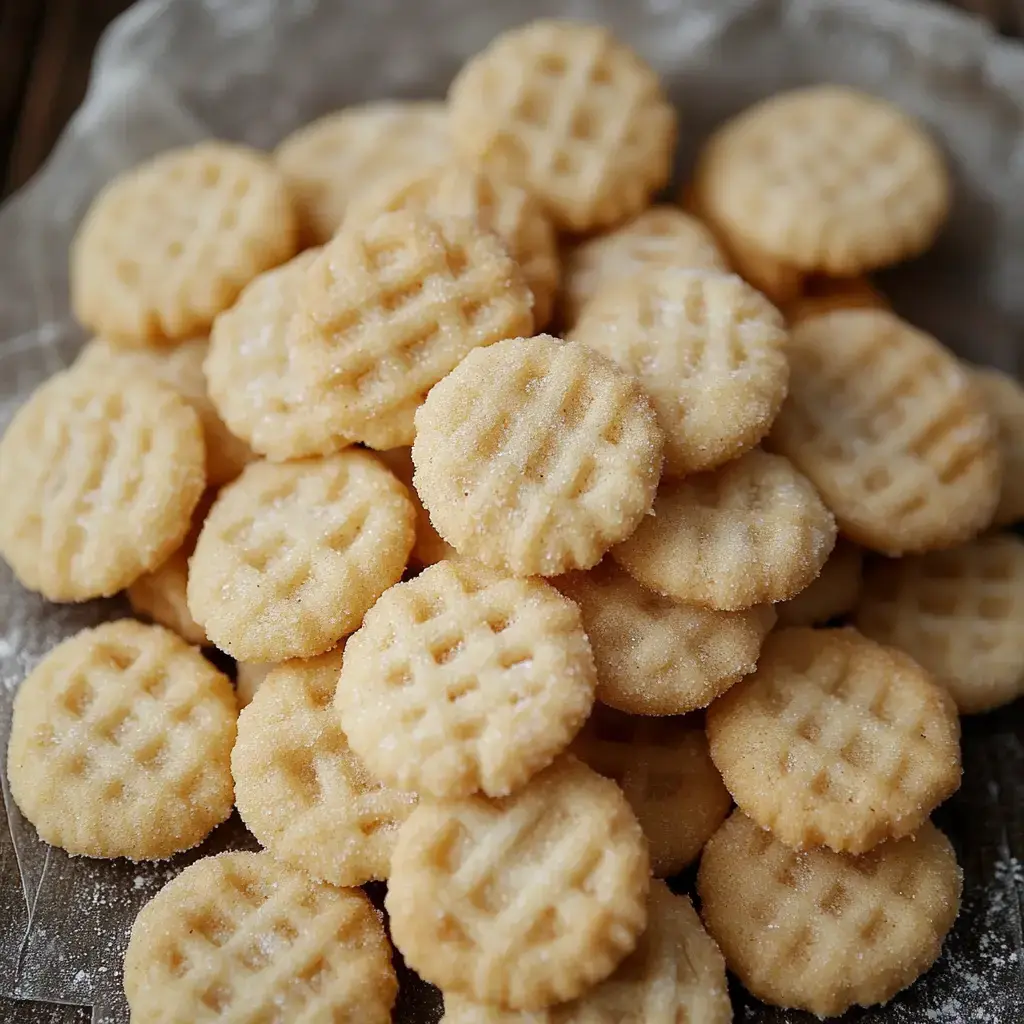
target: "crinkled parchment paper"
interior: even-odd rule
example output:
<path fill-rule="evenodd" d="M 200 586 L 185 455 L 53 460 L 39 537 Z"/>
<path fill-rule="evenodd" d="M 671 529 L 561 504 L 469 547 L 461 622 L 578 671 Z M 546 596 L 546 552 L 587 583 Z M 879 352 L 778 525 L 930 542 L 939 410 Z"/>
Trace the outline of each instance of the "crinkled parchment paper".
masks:
<path fill-rule="evenodd" d="M 267 148 L 300 123 L 338 106 L 381 97 L 441 96 L 458 65 L 502 28 L 546 12 L 603 20 L 636 46 L 659 70 L 682 111 L 681 167 L 686 169 L 701 137 L 719 120 L 766 93 L 805 82 L 831 79 L 876 91 L 927 120 L 941 138 L 957 173 L 959 189 L 952 225 L 934 252 L 882 280 L 899 310 L 969 357 L 1019 372 L 1024 340 L 1024 49 L 994 39 L 986 27 L 936 6 L 889 0 L 274 0 L 145 0 L 116 23 L 101 45 L 90 92 L 43 173 L 0 213 L 0 426 L 43 378 L 70 361 L 84 338 L 67 314 L 67 253 L 69 242 L 89 199 L 110 176 L 163 148 L 215 134 Z M 127 1022 L 121 987 L 121 957 L 134 914 L 163 883 L 199 855 L 252 842 L 234 819 L 198 850 L 155 866 L 76 860 L 41 843 L 13 805 L 3 777 L 7 827 L 0 829 L 0 1020 L 89 1020 Z M 955 840 L 966 875 L 964 911 L 936 969 L 887 1007 L 848 1015 L 848 1020 L 994 1024 L 1024 1020 L 1024 946 L 1021 911 L 1024 867 L 1024 711 L 1020 706 L 965 724 L 965 787 L 937 816 Z M 116 602 L 54 607 L 23 591 L 0 565 L 0 737 L 5 748 L 11 699 L 26 671 L 64 635 L 120 610 Z M 436 994 L 405 979 L 396 1021 L 434 1022 L 441 1015 Z M 806 1018 L 765 1008 L 736 989 L 736 1020 L 787 1022 Z M 12 997 L 64 1004 L 50 1007 L 18 1003 Z"/>

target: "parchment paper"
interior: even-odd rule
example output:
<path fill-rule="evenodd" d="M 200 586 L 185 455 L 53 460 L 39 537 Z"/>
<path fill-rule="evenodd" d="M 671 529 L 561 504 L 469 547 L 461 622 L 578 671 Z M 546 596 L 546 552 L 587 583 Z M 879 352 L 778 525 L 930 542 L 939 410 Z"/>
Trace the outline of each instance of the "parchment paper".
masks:
<path fill-rule="evenodd" d="M 661 72 L 684 117 L 679 161 L 683 174 L 708 127 L 765 93 L 804 82 L 827 80 L 850 83 L 883 94 L 929 122 L 944 144 L 958 178 L 958 196 L 951 228 L 927 259 L 884 276 L 882 284 L 900 310 L 967 356 L 1019 373 L 1024 349 L 1024 49 L 996 40 L 985 26 L 937 6 L 887 0 L 355 0 L 145 0 L 117 21 L 102 42 L 88 96 L 42 174 L 0 212 L 0 428 L 39 381 L 71 360 L 84 338 L 68 316 L 66 258 L 69 242 L 88 201 L 110 176 L 161 149 L 214 134 L 268 148 L 297 125 L 338 106 L 377 97 L 441 97 L 460 62 L 503 28 L 546 12 L 605 21 L 637 47 Z M 0 1020 L 88 1021 L 128 1021 L 121 989 L 121 957 L 134 914 L 162 884 L 199 855 L 254 843 L 235 818 L 195 852 L 155 866 L 73 859 L 42 844 L 11 802 L 3 773 L 7 828 L 0 826 Z M 1024 709 L 1020 705 L 965 724 L 965 787 L 937 816 L 956 843 L 966 876 L 964 910 L 936 969 L 887 1007 L 848 1014 L 848 1021 L 1004 1024 L 1024 1020 L 1024 945 L 1021 904 L 1024 881 Z M 57 607 L 23 591 L 0 564 L 0 741 L 5 749 L 12 696 L 28 669 L 68 633 L 123 610 L 116 602 Z M 434 1022 L 440 1016 L 437 994 L 404 976 L 397 1022 Z M 812 1018 L 768 1009 L 734 988 L 737 1021 L 790 1022 Z M 64 1004 L 44 1007 L 14 998 Z"/>

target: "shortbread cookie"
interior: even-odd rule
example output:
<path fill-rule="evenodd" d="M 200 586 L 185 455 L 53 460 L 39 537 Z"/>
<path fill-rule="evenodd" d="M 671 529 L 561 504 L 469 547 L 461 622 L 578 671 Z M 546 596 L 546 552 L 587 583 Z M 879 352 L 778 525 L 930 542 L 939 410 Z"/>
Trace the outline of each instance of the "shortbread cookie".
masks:
<path fill-rule="evenodd" d="M 272 663 L 258 663 L 236 662 L 236 695 L 240 709 L 248 706 L 261 686 L 269 672 L 278 667 Z"/>
<path fill-rule="evenodd" d="M 381 919 L 363 892 L 318 883 L 264 853 L 232 852 L 202 859 L 184 869 L 141 910 L 133 926 L 125 958 L 124 984 L 133 1022 L 140 1024 L 174 1021 L 286 1021 L 290 1024 L 318 1024 L 325 1021 L 389 1024 L 398 987 Z"/>
<path fill-rule="evenodd" d="M 384 594 L 348 641 L 335 702 L 352 747 L 375 775 L 395 787 L 437 797 L 461 797 L 480 790 L 491 796 L 505 796 L 547 765 L 565 748 L 584 722 L 593 704 L 596 672 L 578 607 L 542 580 L 519 580 L 468 560 L 439 562 Z"/>
<path fill-rule="evenodd" d="M 788 365 L 785 353 L 787 334 L 781 314 L 759 292 L 735 275 L 669 268 L 652 269 L 606 286 L 586 307 L 569 336 L 608 357 L 640 381 L 650 397 L 665 435 L 665 476 L 680 477 L 721 465 L 754 446 L 766 435 L 786 396 Z"/>
<path fill-rule="evenodd" d="M 754 105 L 721 127 L 706 144 L 697 166 L 696 183 L 702 207 L 731 234 L 749 241 L 755 248 L 807 272 L 819 271 L 835 276 L 850 276 L 915 255 L 928 248 L 945 220 L 950 202 L 950 180 L 940 151 L 921 126 L 885 101 L 842 86 L 822 85 L 785 92 Z"/>
<path fill-rule="evenodd" d="M 75 238 L 71 254 L 70 281 L 73 312 L 86 327 L 121 344 L 171 343 L 207 332 L 216 314 L 232 304 L 245 284 L 261 272 L 293 256 L 298 244 L 296 218 L 283 178 L 262 154 L 242 146 L 209 140 L 195 146 L 167 151 L 112 180 L 93 202 Z"/>
<path fill-rule="evenodd" d="M 795 849 L 824 844 L 839 852 L 862 853 L 885 839 L 900 838 L 913 832 L 960 785 L 959 723 L 953 701 L 918 664 L 899 651 L 879 645 L 851 629 L 819 630 L 793 628 L 774 633 L 766 640 L 756 672 L 735 686 L 708 709 L 707 726 L 712 756 L 737 804 L 757 822 Z"/>
<path fill-rule="evenodd" d="M 587 303 L 606 287 L 645 270 L 673 268 L 729 272 L 729 264 L 710 231 L 696 218 L 670 205 L 654 206 L 615 230 L 584 241 L 569 251 L 565 261 L 562 300 L 562 317 L 567 326 L 572 326 Z"/>
<path fill-rule="evenodd" d="M 989 524 L 999 499 L 1001 471 L 994 425 L 955 357 L 935 340 L 884 310 L 841 310 L 800 322 L 791 329 L 789 355 L 791 372 L 789 396 L 771 432 L 771 446 L 792 460 L 815 484 L 845 535 L 868 548 L 895 555 L 951 546 L 972 536 Z"/>
<path fill-rule="evenodd" d="M 1024 543 L 1014 535 L 1002 534 L 982 538 L 958 548 L 892 561 L 872 563 L 855 621 L 858 628 L 877 641 L 902 649 L 933 674 L 937 682 L 948 690 L 962 713 L 978 713 L 1011 702 L 1024 691 Z"/>
<path fill-rule="evenodd" d="M 673 894 L 664 882 L 653 881 L 648 900 L 648 925 L 636 948 L 609 978 L 572 1002 L 532 1012 L 504 1010 L 499 1007 L 472 1003 L 458 996 L 446 993 L 444 1024 L 637 1024 L 732 1024 L 732 1010 L 727 989 L 724 960 L 715 943 L 705 931 L 688 897 Z"/>
<path fill-rule="evenodd" d="M 339 885 L 360 885 L 369 880 L 386 878 L 397 829 L 416 803 L 416 795 L 389 789 L 372 776 L 350 748 L 331 705 L 342 664 L 341 648 L 314 659 L 287 663 L 271 670 L 238 720 L 238 738 L 230 758 L 238 810 L 247 827 L 274 856 L 307 873 L 310 877 Z"/>
<path fill-rule="evenodd" d="M 679 601 L 727 611 L 787 599 L 803 590 L 819 574 L 836 540 L 836 522 L 809 481 L 786 460 L 756 449 L 714 471 L 661 486 L 652 513 L 628 540 L 611 550 L 613 558 L 644 586 Z"/>
<path fill-rule="evenodd" d="M 994 368 L 969 366 L 964 364 L 972 383 L 981 395 L 982 403 L 995 422 L 1003 470 L 1001 494 L 993 521 L 995 525 L 1009 525 L 1024 519 L 1024 389 L 1016 379 Z"/>
<path fill-rule="evenodd" d="M 497 237 L 468 219 L 448 217 L 437 221 L 413 209 L 384 214 L 366 225 L 344 230 L 327 245 L 308 270 L 300 296 L 300 316 L 288 340 L 306 386 L 307 401 L 317 404 L 340 433 L 380 449 L 410 445 L 414 436 L 414 415 L 429 390 L 473 349 L 528 332 L 532 325 L 532 296 L 517 267 Z"/>
<path fill-rule="evenodd" d="M 705 706 L 755 668 L 762 642 L 777 620 L 772 605 L 762 605 L 738 612 L 722 612 L 693 605 L 679 604 L 642 586 L 609 558 L 588 572 L 573 572 L 551 581 L 579 606 L 597 667 L 597 700 L 634 715 L 679 715 Z"/>
<path fill-rule="evenodd" d="M 166 629 L 123 619 L 81 632 L 59 644 L 28 674 L 15 697 L 7 762 L 8 779 L 15 802 L 45 841 L 75 854 L 104 858 L 159 859 L 194 846 L 231 813 L 233 798 L 229 759 L 235 736 L 236 704 L 230 681 L 185 642 Z"/>
<path fill-rule="evenodd" d="M 428 566 L 445 559 L 456 557 L 457 553 L 437 532 L 432 523 L 428 513 L 422 504 L 413 483 L 414 468 L 410 448 L 402 447 L 379 453 L 379 457 L 407 488 L 416 513 L 416 540 L 410 556 L 410 561 L 422 566 Z"/>
<path fill-rule="evenodd" d="M 209 486 L 217 487 L 237 477 L 253 455 L 246 443 L 230 431 L 220 417 L 208 394 L 203 366 L 209 347 L 205 339 L 192 339 L 172 348 L 126 348 L 115 345 L 103 338 L 94 338 L 82 350 L 75 365 L 104 374 L 122 372 L 130 376 L 149 375 L 176 390 L 198 414 L 203 430 L 206 454 L 206 478 Z"/>
<path fill-rule="evenodd" d="M 805 280 L 800 297 L 784 305 L 782 311 L 790 324 L 837 310 L 864 308 L 889 309 L 889 303 L 867 277 L 835 278 L 812 274 Z"/>
<path fill-rule="evenodd" d="M 583 345 L 544 335 L 510 340 L 473 352 L 432 390 L 416 418 L 417 435 L 413 448 L 416 488 L 438 532 L 462 554 L 520 575 L 552 575 L 596 564 L 608 548 L 629 536 L 650 509 L 662 468 L 663 436 L 650 403 L 637 382 L 607 359 Z"/>
<path fill-rule="evenodd" d="M 956 917 L 962 888 L 962 875 L 949 839 L 927 821 L 914 836 L 880 845 L 862 857 L 849 857 L 824 849 L 796 853 L 737 810 L 711 839 L 703 854 L 697 883 L 705 925 L 723 951 L 727 965 L 756 997 L 774 1005 L 808 1010 L 820 1017 L 838 1016 L 853 1005 L 868 1006 L 886 1002 L 932 966 Z"/>
<path fill-rule="evenodd" d="M 464 66 L 448 91 L 453 143 L 463 158 L 502 177 L 527 185 L 543 202 L 560 229 L 579 232 L 600 228 L 639 213 L 669 178 L 676 134 L 676 116 L 653 70 L 602 26 L 569 21 L 539 20 L 504 33 Z"/>
<path fill-rule="evenodd" d="M 863 551 L 857 546 L 840 538 L 817 578 L 794 597 L 775 606 L 779 624 L 783 626 L 808 626 L 825 624 L 830 620 L 852 612 L 857 606 L 861 591 L 862 581 Z"/>
<path fill-rule="evenodd" d="M 452 152 L 445 103 L 434 101 L 378 101 L 334 112 L 300 128 L 284 140 L 276 150 L 274 160 L 286 178 L 299 214 L 303 237 L 308 245 L 319 245 L 327 242 L 343 222 L 349 199 L 361 189 L 392 172 L 414 166 L 428 166 L 449 160 Z"/>
<path fill-rule="evenodd" d="M 566 755 L 510 797 L 494 800 L 478 795 L 457 801 L 421 802 L 402 826 L 392 860 L 386 903 L 394 942 L 413 969 L 446 992 L 515 1009 L 537 1009 L 574 998 L 609 975 L 634 948 L 647 923 L 648 853 L 640 826 L 618 786 Z"/>
<path fill-rule="evenodd" d="M 598 707 L 571 748 L 573 753 L 601 774 L 614 780 L 621 788 L 637 816 L 650 846 L 651 867 L 655 877 L 668 877 L 679 872 L 696 859 L 707 840 L 723 822 L 732 807 L 732 798 L 710 756 L 701 716 L 641 718 Z"/>
<path fill-rule="evenodd" d="M 259 275 L 243 291 L 236 304 L 215 319 L 204 368 L 210 397 L 228 427 L 255 451 L 274 461 L 279 461 L 331 454 L 349 445 L 349 439 L 338 430 L 329 409 L 313 399 L 296 363 L 295 352 L 289 341 L 292 324 L 297 317 L 299 291 L 308 270 L 316 258 L 318 250 L 307 250 L 284 265 Z"/>
<path fill-rule="evenodd" d="M 213 643 L 241 661 L 272 662 L 324 653 L 355 628 L 378 596 L 401 577 L 414 540 L 414 512 L 404 487 L 380 462 L 366 452 L 350 450 L 325 459 L 281 464 L 259 462 L 251 464 L 236 481 L 222 490 L 205 522 L 191 560 L 187 591 L 189 610 Z"/>
<path fill-rule="evenodd" d="M 534 329 L 542 329 L 550 319 L 561 272 L 555 231 L 540 201 L 525 189 L 507 180 L 454 163 L 426 168 L 403 169 L 369 186 L 354 197 L 346 212 L 345 228 L 350 231 L 357 225 L 367 223 L 383 213 L 405 209 L 423 212 L 434 218 L 460 217 L 474 220 L 483 228 L 496 234 L 517 264 L 534 298 Z"/>
<path fill-rule="evenodd" d="M 0 442 L 0 552 L 22 584 L 54 601 L 80 601 L 114 594 L 167 559 L 183 541 L 205 483 L 205 450 L 200 422 L 194 410 L 172 389 L 145 376 L 130 380 L 78 368 L 58 374 L 39 387 L 15 415 Z"/>

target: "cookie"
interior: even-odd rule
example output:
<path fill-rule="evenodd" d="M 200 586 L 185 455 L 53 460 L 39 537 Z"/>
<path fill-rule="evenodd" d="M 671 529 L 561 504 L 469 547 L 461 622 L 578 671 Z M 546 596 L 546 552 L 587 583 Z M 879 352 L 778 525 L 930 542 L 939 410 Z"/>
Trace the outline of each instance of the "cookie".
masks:
<path fill-rule="evenodd" d="M 1024 519 L 1024 389 L 1016 379 L 994 368 L 973 366 L 963 364 L 973 385 L 980 394 L 982 403 L 993 419 L 997 430 L 998 445 L 1003 466 L 1002 484 L 999 502 L 992 522 L 998 526 L 1010 525 Z"/>
<path fill-rule="evenodd" d="M 408 816 L 416 802 L 415 794 L 391 790 L 372 776 L 351 749 L 331 706 L 342 662 L 341 649 L 307 661 L 294 661 L 272 669 L 238 719 L 238 737 L 231 756 L 236 805 L 247 827 L 272 855 L 318 880 L 347 887 L 386 877 L 399 824 Z"/>
<path fill-rule="evenodd" d="M 467 560 L 435 563 L 412 580 L 396 585 L 382 596 L 347 643 L 335 704 L 352 747 L 377 777 L 400 789 L 440 798 L 465 796 L 480 790 L 491 796 L 506 796 L 551 762 L 564 749 L 583 724 L 593 704 L 596 673 L 578 607 L 543 581 L 516 579 Z"/>
<path fill-rule="evenodd" d="M 810 482 L 784 459 L 756 449 L 716 470 L 661 486 L 650 517 L 644 520 L 633 535 L 612 550 L 612 557 L 645 587 L 676 600 L 725 611 L 741 610 L 759 604 L 785 600 L 801 591 L 817 576 L 835 544 L 837 525 Z"/>
<path fill-rule="evenodd" d="M 271 663 L 258 663 L 236 662 L 236 695 L 240 709 L 250 704 L 269 672 L 278 666 Z"/>
<path fill-rule="evenodd" d="M 730 266 L 711 233 L 697 218 L 668 205 L 658 205 L 650 208 L 625 224 L 609 232 L 583 241 L 570 250 L 565 259 L 561 309 L 564 322 L 571 327 L 586 304 L 608 286 L 645 270 L 656 269 L 695 269 L 729 273 Z"/>
<path fill-rule="evenodd" d="M 857 606 L 861 591 L 862 582 L 863 550 L 840 537 L 817 578 L 794 597 L 775 606 L 779 624 L 783 626 L 803 626 L 822 625 L 835 618 L 851 613 Z"/>
<path fill-rule="evenodd" d="M 770 443 L 813 481 L 846 536 L 864 546 L 893 556 L 950 546 L 971 537 L 989 524 L 999 499 L 1001 471 L 994 425 L 955 357 L 935 340 L 884 310 L 840 310 L 800 322 L 791 329 L 789 353 L 791 373 L 789 395 L 772 429 Z"/>
<path fill-rule="evenodd" d="M 232 304 L 245 284 L 259 273 L 293 256 L 298 243 L 295 213 L 283 179 L 266 157 L 254 150 L 227 142 L 207 141 L 190 147 L 166 151 L 115 178 L 93 201 L 75 237 L 70 256 L 71 303 L 76 316 L 85 327 L 122 345 L 169 344 L 207 332 L 215 316 Z"/>
<path fill-rule="evenodd" d="M 516 265 L 497 237 L 468 219 L 448 217 L 437 221 L 416 210 L 399 210 L 337 235 L 322 251 L 307 272 L 300 295 L 299 319 L 288 339 L 306 386 L 307 401 L 317 404 L 339 433 L 379 449 L 411 445 L 414 433 L 414 415 L 429 390 L 475 348 L 529 332 L 532 325 L 532 296 Z"/>
<path fill-rule="evenodd" d="M 697 161 L 696 184 L 701 206 L 732 235 L 748 241 L 755 248 L 805 272 L 822 272 L 836 277 L 851 276 L 913 256 L 929 248 L 946 218 L 952 195 L 949 177 L 941 152 L 919 124 L 885 101 L 843 86 L 821 85 L 781 93 L 752 106 L 714 132 Z"/>
<path fill-rule="evenodd" d="M 812 275 L 805 278 L 801 295 L 785 305 L 782 311 L 790 324 L 837 310 L 863 308 L 888 309 L 890 304 L 867 277 L 833 278 L 820 275 Z"/>
<path fill-rule="evenodd" d="M 445 559 L 455 558 L 457 553 L 436 531 L 425 509 L 413 484 L 414 467 L 410 448 L 402 447 L 379 453 L 379 457 L 406 487 L 416 512 L 416 539 L 410 557 L 410 562 L 422 566 L 428 566 Z"/>
<path fill-rule="evenodd" d="M 414 540 L 414 511 L 403 485 L 367 452 L 352 450 L 319 460 L 280 464 L 253 462 L 237 480 L 222 490 L 205 522 L 191 560 L 187 591 L 189 610 L 213 643 L 241 661 L 272 662 L 324 653 L 359 625 L 366 610 L 402 574 Z"/>
<path fill-rule="evenodd" d="M 541 335 L 532 338 L 512 339 L 473 352 L 432 390 L 417 416 L 413 458 L 416 468 L 414 484 L 437 530 L 459 553 L 518 575 L 552 575 L 596 564 L 608 548 L 631 534 L 650 509 L 662 468 L 663 437 L 648 399 L 637 382 L 604 357 L 581 344 Z"/>
<path fill-rule="evenodd" d="M 340 110 L 313 121 L 288 136 L 276 149 L 273 160 L 286 179 L 299 215 L 303 237 L 308 245 L 321 245 L 328 241 L 342 224 L 351 197 L 386 174 L 413 166 L 427 166 L 447 161 L 452 154 L 445 104 L 435 101 L 377 101 Z"/>
<path fill-rule="evenodd" d="M 707 935 L 688 897 L 673 894 L 664 882 L 654 881 L 651 885 L 648 906 L 649 923 L 635 950 L 609 978 L 572 1002 L 533 1012 L 504 1010 L 499 1007 L 475 1004 L 455 995 L 445 994 L 445 1015 L 440 1024 L 624 1024 L 635 1021 L 647 1024 L 732 1024 L 732 1010 L 726 984 L 725 963 L 714 941 Z"/>
<path fill-rule="evenodd" d="M 854 1005 L 869 1006 L 886 1002 L 927 970 L 935 961 L 958 912 L 963 879 L 949 840 L 927 821 L 914 836 L 882 844 L 862 857 L 850 857 L 824 849 L 796 853 L 737 810 L 712 838 L 704 850 L 697 882 L 704 923 L 724 955 L 728 967 L 755 996 L 773 1005 L 807 1010 L 819 1017 L 835 1017 Z"/>
<path fill-rule="evenodd" d="M 460 155 L 471 164 L 528 187 L 543 202 L 559 230 L 581 232 L 607 226 L 639 213 L 669 178 L 676 134 L 676 115 L 653 70 L 602 26 L 569 21 L 539 20 L 501 34 L 462 68 L 449 89 L 448 98 L 453 142 Z"/>
<path fill-rule="evenodd" d="M 455 801 L 421 802 L 401 827 L 393 857 L 386 901 L 393 940 L 412 969 L 446 992 L 476 1001 L 533 1010 L 575 998 L 610 974 L 634 948 L 646 925 L 649 860 L 641 829 L 618 786 L 566 755 L 509 798 L 491 799 L 479 795 Z"/>
<path fill-rule="evenodd" d="M 820 630 L 793 628 L 772 634 L 766 641 L 755 673 L 735 686 L 708 709 L 707 728 L 712 757 L 736 803 L 759 824 L 796 849 L 825 844 L 837 852 L 862 853 L 883 840 L 902 838 L 917 829 L 935 808 L 960 786 L 959 720 L 952 700 L 916 662 L 897 650 L 881 646 L 852 629 Z"/>
<path fill-rule="evenodd" d="M 358 1021 L 362 1024 L 388 1024 L 398 987 L 381 919 L 363 892 L 319 883 L 263 853 L 231 852 L 201 859 L 187 867 L 144 906 L 134 923 L 125 958 L 124 985 L 133 1020 L 141 1024 L 171 1021 L 287 1021 L 291 1024 L 312 1024 L 323 1021 Z"/>
<path fill-rule="evenodd" d="M 200 422 L 194 410 L 172 389 L 145 376 L 130 380 L 78 368 L 58 374 L 40 386 L 14 416 L 0 442 L 0 493 L 6 495 L 0 515 L 0 552 L 22 584 L 54 601 L 81 601 L 114 594 L 166 560 L 183 541 L 205 482 L 205 450 Z"/>
<path fill-rule="evenodd" d="M 355 196 L 346 209 L 345 230 L 373 220 L 382 213 L 404 209 L 423 212 L 436 219 L 455 217 L 473 219 L 483 228 L 497 235 L 517 264 L 534 298 L 534 329 L 542 329 L 550 319 L 561 272 L 555 231 L 540 201 L 528 191 L 507 180 L 454 163 L 444 165 L 401 170 L 369 185 Z"/>
<path fill-rule="evenodd" d="M 232 812 L 233 798 L 229 759 L 235 736 L 236 705 L 230 681 L 185 642 L 166 629 L 123 619 L 83 631 L 60 643 L 28 675 L 15 696 L 7 765 L 11 795 L 43 840 L 72 854 L 104 858 L 159 859 L 196 845 Z"/>
<path fill-rule="evenodd" d="M 1024 545 L 1015 535 L 1000 534 L 981 538 L 960 547 L 894 561 L 878 561 L 870 565 L 855 620 L 857 627 L 868 636 L 906 652 L 928 670 L 951 695 L 962 713 L 978 713 L 1009 703 L 1024 692 Z"/>
<path fill-rule="evenodd" d="M 608 357 L 639 380 L 650 397 L 665 436 L 665 476 L 677 478 L 716 467 L 735 458 L 758 443 L 767 434 L 786 396 L 789 369 L 785 353 L 787 335 L 781 314 L 759 292 L 735 275 L 669 268 L 652 269 L 607 285 L 587 305 L 568 337 L 585 344 Z"/>
<path fill-rule="evenodd" d="M 590 571 L 570 573 L 551 581 L 579 606 L 597 667 L 597 700 L 632 715 L 679 715 L 705 706 L 755 668 L 762 642 L 777 620 L 771 605 L 763 605 L 739 612 L 722 612 L 672 601 L 640 585 L 609 558 Z"/>
<path fill-rule="evenodd" d="M 677 716 L 654 719 L 637 717 L 598 707 L 571 748 L 573 753 L 600 774 L 613 779 L 622 789 L 639 820 L 649 844 L 652 873 L 661 879 L 678 873 L 697 858 L 703 846 L 728 815 L 733 802 L 710 756 L 701 716 Z"/>

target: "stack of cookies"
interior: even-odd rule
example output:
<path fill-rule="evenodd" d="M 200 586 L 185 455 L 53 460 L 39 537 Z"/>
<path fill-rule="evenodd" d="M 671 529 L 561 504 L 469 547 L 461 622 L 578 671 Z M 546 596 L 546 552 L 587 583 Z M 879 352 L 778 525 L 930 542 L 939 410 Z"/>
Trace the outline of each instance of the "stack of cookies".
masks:
<path fill-rule="evenodd" d="M 390 937 L 411 968 L 443 990 L 447 1024 L 719 1023 L 732 1019 L 725 968 L 764 1001 L 826 1016 L 888 1000 L 932 965 L 957 914 L 962 879 L 951 845 L 928 819 L 960 783 L 959 716 L 1010 702 L 1024 690 L 1024 547 L 1000 528 L 1024 516 L 1024 391 L 999 372 L 972 368 L 892 312 L 865 274 L 924 251 L 942 228 L 951 197 L 941 153 L 918 124 L 880 100 L 837 86 L 802 88 L 755 105 L 712 135 L 677 203 L 650 204 L 670 179 L 677 120 L 653 70 L 601 27 L 543 20 L 502 35 L 460 71 L 445 103 L 374 103 L 303 127 L 270 156 L 219 141 L 165 154 L 110 183 L 87 212 L 70 258 L 74 312 L 95 335 L 75 365 L 38 388 L 0 441 L 0 550 L 23 585 L 59 602 L 126 593 L 138 615 L 79 633 L 53 650 L 23 682 L 15 703 L 7 770 L 14 800 L 46 841 L 86 857 L 162 858 L 197 844 L 236 807 L 264 851 L 206 857 L 183 871 L 139 913 L 125 959 L 125 988 L 135 1021 L 389 1021 L 397 987 L 388 938 L 359 885 L 386 878 Z M 698 860 L 699 912 L 664 882 Z M 237 690 L 195 647 L 208 644 L 237 660 Z"/>

